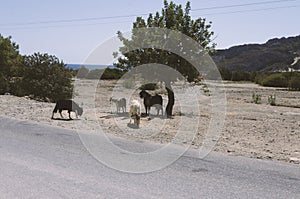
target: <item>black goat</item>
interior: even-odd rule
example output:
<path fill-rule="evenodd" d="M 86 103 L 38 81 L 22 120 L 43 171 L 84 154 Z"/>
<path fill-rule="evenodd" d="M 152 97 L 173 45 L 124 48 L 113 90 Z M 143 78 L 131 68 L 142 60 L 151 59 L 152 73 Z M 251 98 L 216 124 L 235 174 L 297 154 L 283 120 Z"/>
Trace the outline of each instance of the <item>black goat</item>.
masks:
<path fill-rule="evenodd" d="M 144 98 L 144 104 L 146 112 L 146 115 L 150 114 L 150 110 L 151 106 L 154 106 L 157 110 L 157 115 L 159 115 L 159 111 L 161 110 L 163 116 L 163 101 L 162 96 L 157 94 L 153 96 L 148 93 L 144 90 L 143 90 L 139 93 L 140 97 L 140 98 Z"/>
<path fill-rule="evenodd" d="M 53 111 L 53 113 L 51 119 L 54 119 L 54 113 L 57 113 L 58 110 L 60 114 L 63 119 L 62 112 L 63 110 L 67 110 L 69 114 L 69 119 L 72 119 L 70 115 L 70 114 L 72 111 L 75 112 L 77 119 L 79 114 L 81 116 L 83 112 L 83 110 L 78 104 L 71 100 L 60 100 L 58 101 L 57 101 L 56 105 Z"/>

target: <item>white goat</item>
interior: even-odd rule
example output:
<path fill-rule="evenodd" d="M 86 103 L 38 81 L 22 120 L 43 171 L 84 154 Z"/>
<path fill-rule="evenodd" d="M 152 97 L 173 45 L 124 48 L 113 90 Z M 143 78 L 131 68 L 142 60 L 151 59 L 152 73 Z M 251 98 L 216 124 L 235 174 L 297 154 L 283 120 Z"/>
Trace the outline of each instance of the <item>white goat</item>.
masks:
<path fill-rule="evenodd" d="M 132 118 L 134 119 L 134 123 L 138 128 L 140 124 L 141 110 L 141 105 L 138 100 L 132 100 L 130 106 L 129 114 L 130 120 L 129 124 L 130 122 L 131 124 L 131 120 Z"/>
<path fill-rule="evenodd" d="M 126 98 L 116 99 L 112 97 L 110 98 L 110 102 L 114 102 L 116 104 L 117 112 L 118 114 L 120 111 L 122 107 L 122 111 L 125 112 L 126 112 L 126 99 L 124 99 Z"/>

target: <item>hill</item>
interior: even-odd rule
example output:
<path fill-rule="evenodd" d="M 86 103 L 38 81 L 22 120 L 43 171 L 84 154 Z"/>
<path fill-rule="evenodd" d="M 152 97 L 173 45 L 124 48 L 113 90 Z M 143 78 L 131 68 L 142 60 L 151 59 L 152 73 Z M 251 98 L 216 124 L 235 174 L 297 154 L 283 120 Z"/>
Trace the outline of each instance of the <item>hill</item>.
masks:
<path fill-rule="evenodd" d="M 228 49 L 221 50 L 217 50 L 216 54 L 212 56 L 218 67 L 224 67 L 232 71 L 258 71 L 262 72 L 267 71 L 273 71 L 271 72 L 281 71 L 300 70 L 300 34 L 299 36 L 284 38 L 276 38 L 268 40 L 265 44 L 248 44 L 237 46 L 232 47 Z"/>

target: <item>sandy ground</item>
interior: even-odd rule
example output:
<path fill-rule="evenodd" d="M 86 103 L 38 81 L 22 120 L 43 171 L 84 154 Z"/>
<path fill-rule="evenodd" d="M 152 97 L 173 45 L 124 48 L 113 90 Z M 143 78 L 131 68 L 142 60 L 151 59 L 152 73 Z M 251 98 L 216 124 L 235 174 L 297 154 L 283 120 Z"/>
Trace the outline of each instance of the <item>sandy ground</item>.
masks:
<path fill-rule="evenodd" d="M 250 83 L 236 83 L 226 82 L 222 88 L 220 84 L 211 83 L 212 88 L 217 88 L 226 93 L 225 106 L 223 100 L 216 101 L 212 96 L 207 93 L 203 92 L 202 86 L 193 86 L 179 84 L 173 85 L 176 101 L 174 108 L 174 119 L 167 119 L 157 115 L 153 107 L 150 118 L 143 116 L 139 130 L 129 123 L 128 110 L 124 113 L 116 113 L 115 105 L 109 103 L 109 97 L 125 97 L 127 101 L 127 110 L 131 99 L 137 99 L 142 103 L 138 95 L 137 85 L 132 89 L 125 89 L 114 81 L 75 80 L 76 95 L 74 100 L 84 107 L 84 113 L 79 119 L 69 120 L 61 120 L 59 114 L 55 114 L 56 120 L 50 120 L 55 104 L 35 101 L 25 97 L 18 97 L 7 95 L 0 96 L 0 114 L 4 116 L 37 122 L 92 133 L 104 133 L 136 140 L 147 140 L 162 143 L 173 143 L 183 145 L 189 145 L 194 148 L 201 148 L 201 146 L 211 147 L 215 151 L 255 158 L 276 160 L 300 164 L 300 108 L 295 108 L 300 106 L 300 92 L 295 92 L 272 88 L 266 88 Z M 262 94 L 262 104 L 251 103 L 253 92 Z M 272 106 L 267 103 L 267 97 L 276 94 L 276 106 Z M 223 122 L 222 118 L 223 114 L 225 119 L 222 131 L 217 131 Z M 167 96 L 163 95 L 165 109 L 167 102 Z M 220 112 L 214 112 L 214 107 L 221 107 Z M 223 99 L 221 94 L 217 99 Z M 63 116 L 67 119 L 67 112 Z M 72 118 L 76 118 L 73 113 Z M 141 111 L 144 112 L 144 106 Z"/>

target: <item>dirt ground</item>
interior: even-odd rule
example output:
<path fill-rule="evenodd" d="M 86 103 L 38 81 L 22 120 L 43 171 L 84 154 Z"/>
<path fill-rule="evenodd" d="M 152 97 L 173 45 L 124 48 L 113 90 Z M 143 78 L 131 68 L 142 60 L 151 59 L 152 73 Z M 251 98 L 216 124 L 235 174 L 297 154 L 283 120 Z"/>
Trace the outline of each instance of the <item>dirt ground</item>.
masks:
<path fill-rule="evenodd" d="M 174 143 L 182 145 L 189 145 L 194 148 L 209 147 L 216 151 L 233 155 L 239 155 L 248 157 L 283 161 L 298 164 L 300 163 L 300 107 L 300 92 L 290 91 L 279 89 L 263 87 L 250 83 L 239 83 L 225 82 L 223 87 L 218 83 L 206 83 L 213 85 L 210 89 L 215 87 L 226 93 L 217 97 L 215 102 L 213 91 L 210 96 L 208 92 L 204 92 L 203 86 L 192 86 L 180 83 L 173 85 L 176 100 L 173 113 L 173 119 L 167 119 L 162 116 L 156 116 L 156 110 L 152 108 L 151 117 L 142 117 L 139 130 L 129 123 L 128 111 L 130 100 L 137 99 L 142 103 L 142 99 L 139 98 L 137 86 L 133 86 L 133 89 L 125 89 L 117 81 L 75 80 L 76 95 L 74 100 L 83 106 L 84 112 L 80 119 L 68 120 L 61 120 L 59 114 L 55 114 L 56 119 L 51 121 L 52 110 L 56 104 L 35 101 L 25 97 L 17 97 L 9 95 L 0 95 L 0 115 L 71 129 L 93 133 L 104 133 L 136 140 L 146 140 L 161 143 Z M 116 108 L 114 104 L 110 104 L 109 99 L 112 95 L 117 98 L 123 97 L 127 98 L 127 112 L 116 113 Z M 252 103 L 252 93 L 260 94 L 262 99 L 260 104 Z M 276 106 L 268 105 L 268 95 L 276 95 Z M 165 109 L 167 102 L 165 92 L 161 90 L 163 96 Z M 214 107 L 221 107 L 219 112 L 214 112 Z M 146 111 L 142 105 L 142 112 Z M 63 116 L 67 119 L 67 112 Z M 225 125 L 221 128 L 223 121 Z M 76 118 L 73 113 L 72 118 Z"/>

